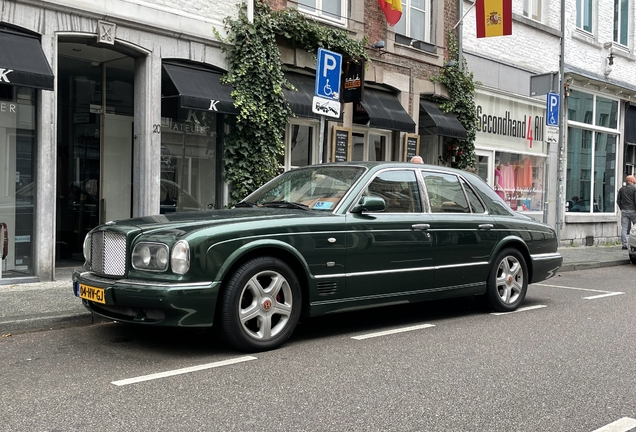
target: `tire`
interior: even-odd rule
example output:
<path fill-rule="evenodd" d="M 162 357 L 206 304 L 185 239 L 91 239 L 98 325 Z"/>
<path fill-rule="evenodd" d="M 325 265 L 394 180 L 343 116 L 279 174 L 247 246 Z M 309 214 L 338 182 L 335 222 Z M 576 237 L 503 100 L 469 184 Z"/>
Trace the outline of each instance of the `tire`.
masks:
<path fill-rule="evenodd" d="M 629 258 L 631 263 L 635 265 L 636 265 L 636 255 L 634 256 L 630 255 Z"/>
<path fill-rule="evenodd" d="M 486 294 L 487 302 L 491 309 L 497 312 L 508 312 L 516 310 L 525 298 L 527 292 L 528 280 L 528 274 L 527 265 L 522 254 L 516 249 L 509 248 L 501 251 L 493 263 L 487 282 L 487 290 Z"/>
<path fill-rule="evenodd" d="M 271 350 L 279 347 L 289 338 L 298 323 L 302 302 L 300 285 L 294 272 L 285 262 L 273 257 L 257 257 L 243 264 L 227 279 L 220 300 L 219 319 L 218 323 L 221 336 L 227 343 L 237 349 L 248 352 L 255 352 Z"/>

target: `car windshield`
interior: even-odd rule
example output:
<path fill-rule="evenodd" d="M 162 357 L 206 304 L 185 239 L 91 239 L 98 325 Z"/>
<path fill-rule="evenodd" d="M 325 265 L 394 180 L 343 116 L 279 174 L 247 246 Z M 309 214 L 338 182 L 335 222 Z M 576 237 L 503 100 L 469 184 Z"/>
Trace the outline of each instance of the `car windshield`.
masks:
<path fill-rule="evenodd" d="M 315 210 L 328 211 L 334 210 L 338 203 L 365 170 L 361 167 L 341 166 L 324 166 L 300 168 L 286 172 L 257 190 L 236 206 L 258 206 L 300 208 Z"/>

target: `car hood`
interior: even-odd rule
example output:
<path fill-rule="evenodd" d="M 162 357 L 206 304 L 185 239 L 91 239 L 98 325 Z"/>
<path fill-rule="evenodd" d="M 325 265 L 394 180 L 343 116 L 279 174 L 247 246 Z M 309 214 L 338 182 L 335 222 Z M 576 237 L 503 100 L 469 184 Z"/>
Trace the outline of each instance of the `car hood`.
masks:
<path fill-rule="evenodd" d="M 325 217 L 334 216 L 329 212 L 314 211 L 310 210 L 254 207 L 252 208 L 239 208 L 163 214 L 135 218 L 109 222 L 106 224 L 112 226 L 129 227 L 133 226 L 145 233 L 171 229 L 177 226 L 179 231 L 184 232 L 215 226 L 271 220 Z"/>

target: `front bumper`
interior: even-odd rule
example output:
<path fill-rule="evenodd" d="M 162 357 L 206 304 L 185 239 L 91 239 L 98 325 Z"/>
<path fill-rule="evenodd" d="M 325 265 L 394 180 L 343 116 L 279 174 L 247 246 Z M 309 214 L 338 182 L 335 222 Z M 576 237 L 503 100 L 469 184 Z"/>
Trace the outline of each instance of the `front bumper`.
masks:
<path fill-rule="evenodd" d="M 101 316 L 118 321 L 163 326 L 194 327 L 207 327 L 212 326 L 220 285 L 220 281 L 180 284 L 122 279 L 115 280 L 96 276 L 77 268 L 73 274 L 73 287 L 74 293 L 79 299 L 79 284 L 104 289 L 104 296 L 105 304 L 83 299 L 82 303 L 90 311 Z"/>
<path fill-rule="evenodd" d="M 561 254 L 557 252 L 553 253 L 550 253 L 531 255 L 532 267 L 532 279 L 529 283 L 536 283 L 550 278 L 556 275 L 563 262 L 563 258 Z"/>

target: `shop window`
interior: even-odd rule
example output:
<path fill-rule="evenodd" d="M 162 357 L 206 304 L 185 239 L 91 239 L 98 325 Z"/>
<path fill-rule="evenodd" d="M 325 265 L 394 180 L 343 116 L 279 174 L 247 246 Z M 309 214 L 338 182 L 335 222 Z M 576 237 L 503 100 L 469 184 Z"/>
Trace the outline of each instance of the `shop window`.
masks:
<path fill-rule="evenodd" d="M 302 12 L 311 15 L 333 22 L 342 24 L 346 24 L 346 0 L 298 0 L 298 9 Z"/>
<path fill-rule="evenodd" d="M 160 193 L 160 213 L 195 211 L 215 207 L 216 199 L 217 156 L 216 151 L 216 141 L 217 115 L 206 111 L 199 111 L 179 109 L 176 117 L 163 117 L 161 131 L 161 170 Z"/>
<path fill-rule="evenodd" d="M 544 185 L 545 175 L 545 157 L 527 155 L 517 153 L 495 152 L 495 160 L 494 187 L 499 196 L 503 198 L 514 211 L 535 211 L 539 212 L 544 210 L 545 189 Z"/>
<path fill-rule="evenodd" d="M 590 94 L 585 93 L 575 90 L 571 90 L 570 95 L 568 98 L 568 120 L 589 124 L 592 124 L 593 119 L 592 115 L 594 107 L 594 96 Z"/>
<path fill-rule="evenodd" d="M 612 100 L 597 96 L 596 99 L 596 118 L 595 125 L 598 126 L 615 129 L 617 128 L 618 116 L 618 100 Z"/>
<path fill-rule="evenodd" d="M 286 147 L 286 155 L 285 159 L 289 162 L 281 161 L 286 170 L 310 165 L 313 163 L 314 145 L 316 126 L 309 124 L 290 123 L 285 141 Z"/>
<path fill-rule="evenodd" d="M 390 134 L 383 134 L 370 132 L 354 132 L 352 135 L 352 152 L 351 161 L 386 161 L 396 157 L 397 156 L 391 154 L 390 138 Z"/>
<path fill-rule="evenodd" d="M 35 162 L 36 132 L 35 110 L 37 105 L 37 90 L 30 88 L 4 85 L 0 83 L 0 151 L 2 167 L 0 171 L 0 222 L 6 223 L 8 231 L 8 257 L 0 263 L 3 267 L 3 277 L 16 277 L 30 275 L 33 267 L 33 226 L 35 210 L 36 174 Z"/>
<path fill-rule="evenodd" d="M 396 34 L 404 35 L 416 40 L 427 42 L 431 42 L 431 4 L 430 0 L 402 0 L 402 17 L 394 27 Z"/>

